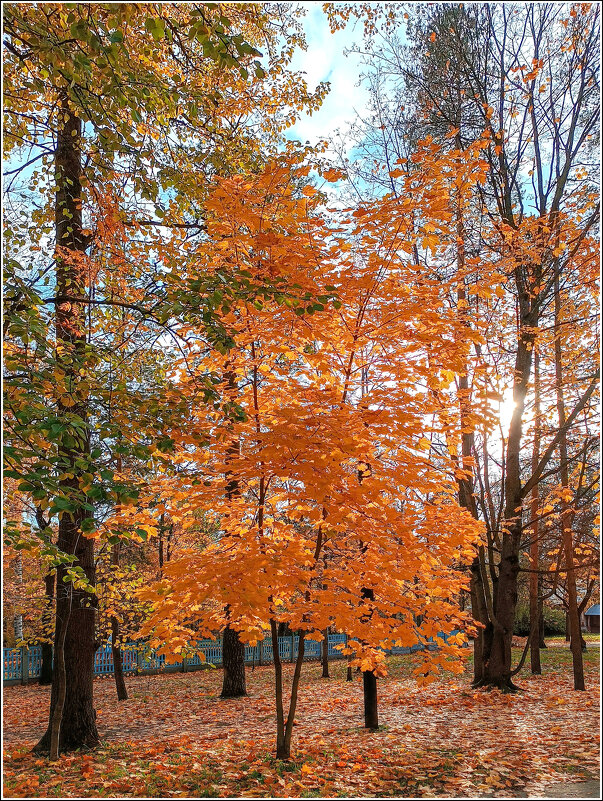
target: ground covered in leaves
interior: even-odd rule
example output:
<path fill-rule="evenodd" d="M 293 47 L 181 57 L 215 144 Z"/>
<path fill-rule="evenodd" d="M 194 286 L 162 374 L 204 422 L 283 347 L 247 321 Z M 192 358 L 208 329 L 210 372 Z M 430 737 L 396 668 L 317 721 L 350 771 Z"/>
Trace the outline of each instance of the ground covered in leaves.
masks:
<path fill-rule="evenodd" d="M 380 731 L 370 733 L 362 728 L 362 684 L 358 675 L 352 683 L 345 683 L 345 664 L 331 663 L 331 679 L 321 679 L 317 662 L 304 665 L 293 744 L 294 758 L 288 763 L 273 760 L 275 722 L 272 667 L 248 670 L 248 699 L 220 700 L 221 670 L 127 678 L 130 700 L 117 703 L 112 677 L 94 681 L 102 746 L 95 752 L 64 754 L 56 765 L 29 752 L 45 728 L 50 696 L 48 687 L 8 687 L 4 689 L 5 797 L 335 797 L 417 797 L 542 795 L 543 787 L 566 780 L 593 779 L 599 771 L 599 648 L 591 648 L 586 656 L 587 693 L 572 691 L 571 655 L 565 646 L 543 651 L 543 676 L 531 676 L 527 670 L 517 679 L 524 691 L 513 695 L 470 689 L 470 664 L 464 676 L 446 677 L 423 689 L 412 679 L 413 657 L 391 657 L 388 661 L 389 677 L 379 680 Z M 286 666 L 289 681 L 293 666 Z"/>

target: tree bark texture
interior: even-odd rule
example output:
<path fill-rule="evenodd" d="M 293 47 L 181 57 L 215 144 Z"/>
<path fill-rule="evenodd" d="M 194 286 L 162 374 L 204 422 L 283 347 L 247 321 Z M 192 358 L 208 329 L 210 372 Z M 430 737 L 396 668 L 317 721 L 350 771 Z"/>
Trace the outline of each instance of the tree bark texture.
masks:
<path fill-rule="evenodd" d="M 83 303 L 61 301 L 62 296 L 84 296 L 85 287 L 81 266 L 76 259 L 86 250 L 82 231 L 81 188 L 81 122 L 71 111 L 65 95 L 60 100 L 63 121 L 59 126 L 55 156 L 56 198 L 55 204 L 56 260 L 56 319 L 57 363 L 64 374 L 64 390 L 68 397 L 57 392 L 57 415 L 67 420 L 80 419 L 80 428 L 69 425 L 69 439 L 65 438 L 58 446 L 63 472 L 69 476 L 59 480 L 60 489 L 70 501 L 72 510 L 62 512 L 59 520 L 57 545 L 61 551 L 75 556 L 74 567 L 82 570 L 91 586 L 95 584 L 94 540 L 83 536 L 81 525 L 86 515 L 80 489 L 81 464 L 89 459 L 89 439 L 85 393 L 79 390 L 80 370 L 84 370 L 86 341 Z M 57 669 L 53 677 L 49 727 L 35 749 L 42 752 L 49 751 L 53 716 L 56 724 L 55 709 L 62 707 L 59 750 L 95 747 L 99 742 L 93 700 L 93 670 L 96 647 L 94 596 L 87 589 L 77 587 L 70 581 L 66 566 L 62 565 L 57 568 L 55 655 L 57 662 L 64 660 L 64 687 L 59 679 L 62 670 Z M 64 705 L 60 700 L 64 691 Z"/>
<path fill-rule="evenodd" d="M 329 678 L 329 669 L 328 646 L 328 628 L 324 632 L 324 638 L 321 644 L 321 655 L 322 671 L 321 678 Z"/>
<path fill-rule="evenodd" d="M 506 459 L 504 525 L 497 582 L 493 594 L 493 615 L 491 634 L 491 646 L 484 650 L 483 673 L 481 683 L 505 691 L 517 689 L 511 680 L 511 652 L 513 628 L 517 601 L 517 583 L 519 568 L 519 557 L 522 532 L 522 514 L 523 500 L 521 476 L 521 455 L 524 408 L 529 385 L 536 328 L 538 324 L 538 306 L 531 301 L 523 266 L 517 266 L 516 271 L 516 281 L 518 294 L 519 334 L 515 365 L 513 392 L 514 408 L 509 428 Z"/>
<path fill-rule="evenodd" d="M 377 678 L 372 671 L 363 671 L 364 716 L 365 724 L 365 728 L 376 730 L 379 726 L 378 719 L 377 690 Z"/>
<path fill-rule="evenodd" d="M 224 629 L 223 638 L 222 654 L 223 662 L 223 683 L 221 695 L 222 698 L 230 698 L 246 696 L 245 653 L 245 648 L 239 637 L 238 632 L 228 626 Z"/>

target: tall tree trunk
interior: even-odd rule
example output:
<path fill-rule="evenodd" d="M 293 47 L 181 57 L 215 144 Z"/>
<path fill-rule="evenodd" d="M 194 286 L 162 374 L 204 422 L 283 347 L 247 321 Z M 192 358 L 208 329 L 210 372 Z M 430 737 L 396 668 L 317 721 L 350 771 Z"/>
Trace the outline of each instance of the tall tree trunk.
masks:
<path fill-rule="evenodd" d="M 458 390 L 461 437 L 461 465 L 464 477 L 457 479 L 459 505 L 468 510 L 475 520 L 479 519 L 477 507 L 474 496 L 473 464 L 474 436 L 473 426 L 470 422 L 471 400 L 467 359 L 458 378 Z M 480 556 L 477 552 L 470 567 L 470 594 L 473 619 L 481 625 L 477 627 L 477 633 L 473 641 L 474 657 L 474 686 L 480 685 L 483 679 L 484 641 L 489 622 L 484 581 L 488 580 L 481 568 Z M 462 184 L 457 187 L 456 194 L 457 289 L 457 313 L 462 324 L 466 329 L 470 328 L 467 299 L 465 287 L 465 259 L 464 190 Z M 462 149 L 461 132 L 461 121 L 460 114 L 456 121 L 457 134 L 455 140 L 459 156 L 457 160 L 458 168 L 462 169 L 461 153 Z M 457 85 L 457 109 L 461 107 L 460 89 Z"/>
<path fill-rule="evenodd" d="M 119 621 L 117 617 L 113 615 L 111 619 L 112 642 L 111 643 L 113 662 L 113 670 L 118 700 L 128 700 L 128 695 L 124 678 L 122 653 L 120 645 L 120 636 Z M 119 555 L 120 543 L 118 542 L 113 546 L 112 557 L 112 562 L 114 566 L 119 566 Z M 118 470 L 121 471 L 121 458 L 118 456 Z"/>
<path fill-rule="evenodd" d="M 365 728 L 372 729 L 378 729 L 377 681 L 377 678 L 373 671 L 363 671 L 363 687 L 364 709 Z M 374 601 L 374 591 L 370 588 L 366 587 L 362 588 L 362 598 L 369 601 Z"/>
<path fill-rule="evenodd" d="M 305 631 L 300 631 L 299 636 L 298 653 L 295 666 L 288 712 L 286 721 L 284 715 L 283 682 L 282 665 L 278 648 L 278 633 L 276 621 L 271 619 L 271 628 L 275 677 L 275 698 L 277 718 L 277 736 L 276 759 L 289 760 L 291 753 L 291 740 L 297 702 L 298 692 L 305 647 Z"/>
<path fill-rule="evenodd" d="M 539 617 L 539 648 L 543 649 L 547 648 L 545 637 L 545 626 L 543 606 L 542 591 L 542 580 L 539 575 L 539 601 L 538 605 L 539 611 L 538 613 Z"/>
<path fill-rule="evenodd" d="M 112 642 L 113 669 L 118 701 L 128 700 L 128 695 L 124 677 L 122 653 L 119 643 L 119 621 L 114 615 L 111 618 Z"/>
<path fill-rule="evenodd" d="M 222 657 L 223 661 L 223 682 L 221 698 L 230 698 L 246 696 L 245 653 L 245 648 L 239 637 L 238 632 L 227 625 L 223 633 Z"/>
<path fill-rule="evenodd" d="M 42 623 L 46 637 L 50 636 L 50 628 L 52 617 L 52 606 L 54 599 L 54 593 L 55 577 L 53 573 L 48 573 L 45 577 L 44 581 L 45 585 L 45 607 L 42 619 Z M 52 683 L 53 671 L 53 651 L 52 644 L 46 641 L 41 643 L 42 656 L 39 683 L 42 685 L 48 685 Z"/>
<path fill-rule="evenodd" d="M 540 646 L 540 617 L 542 613 L 542 605 L 539 594 L 540 585 L 539 578 L 539 533 L 538 513 L 539 509 L 539 485 L 537 481 L 531 491 L 531 499 L 530 512 L 532 520 L 531 533 L 530 558 L 531 571 L 529 585 L 530 629 L 532 633 L 530 640 L 530 654 L 531 672 L 535 675 L 541 675 Z M 532 455 L 532 474 L 536 472 L 540 457 L 540 392 L 539 359 L 538 350 L 535 348 L 534 359 L 534 439 Z"/>
<path fill-rule="evenodd" d="M 582 648 L 582 639 L 580 626 L 574 560 L 573 536 L 572 531 L 573 513 L 568 500 L 562 499 L 561 507 L 562 543 L 565 563 L 568 612 L 570 627 L 570 646 L 572 654 L 574 690 L 585 690 Z M 567 444 L 567 439 L 564 426 L 566 421 L 565 406 L 563 392 L 563 368 L 560 335 L 558 329 L 561 313 L 561 303 L 558 272 L 555 279 L 555 320 L 557 331 L 555 342 L 555 363 L 558 422 L 560 433 L 559 443 L 560 475 L 562 488 L 570 491 Z"/>
<path fill-rule="evenodd" d="M 329 678 L 329 669 L 328 646 L 328 627 L 324 632 L 324 638 L 321 644 L 321 655 L 322 671 L 321 678 Z"/>
<path fill-rule="evenodd" d="M 53 680 L 50 715 L 48 731 L 48 749 L 50 762 L 58 761 L 61 748 L 61 742 L 62 724 L 67 694 L 67 680 L 65 660 L 65 640 L 68 628 L 72 605 L 72 595 L 67 588 L 57 588 L 57 598 L 64 594 L 68 595 L 68 603 L 65 608 L 65 618 L 60 617 L 57 610 L 57 633 L 55 644 L 56 663 Z M 36 750 L 41 749 L 41 742 L 36 746 Z"/>
<path fill-rule="evenodd" d="M 227 625 L 223 634 L 223 683 L 221 697 L 229 698 L 246 696 L 245 647 L 240 641 L 238 632 Z M 230 504 L 235 501 L 240 495 L 239 479 L 235 471 L 227 470 L 226 475 L 226 497 Z M 231 402 L 235 402 L 239 392 L 236 381 L 236 375 L 232 369 L 226 369 L 225 374 L 226 392 Z M 233 436 L 227 452 L 227 463 L 235 459 L 240 454 L 240 441 Z M 262 662 L 261 655 L 262 645 L 260 641 L 260 666 Z M 228 606 L 226 610 L 227 620 L 229 613 Z"/>
<path fill-rule="evenodd" d="M 58 486 L 72 508 L 62 512 L 59 520 L 57 545 L 60 550 L 76 557 L 72 567 L 81 569 L 92 588 L 95 582 L 94 540 L 83 535 L 82 522 L 86 515 L 80 488 L 80 477 L 86 470 L 90 452 L 85 389 L 80 389 L 81 375 L 85 373 L 86 347 L 84 304 L 71 299 L 85 296 L 85 285 L 78 256 L 86 250 L 82 231 L 81 188 L 81 122 L 70 109 L 66 94 L 60 98 L 61 112 L 58 125 L 55 161 L 56 197 L 55 205 L 56 261 L 56 360 L 64 377 L 57 395 L 57 415 L 67 421 L 77 418 L 81 424 L 79 430 L 70 425 L 58 448 L 62 477 Z M 35 750 L 48 753 L 51 743 L 51 729 L 60 729 L 59 750 L 94 747 L 99 743 L 93 700 L 93 673 L 95 650 L 95 598 L 89 590 L 76 586 L 71 582 L 65 564 L 57 568 L 55 651 L 57 668 L 53 677 L 49 726 Z"/>
<path fill-rule="evenodd" d="M 482 683 L 505 691 L 517 689 L 511 680 L 511 652 L 513 628 L 517 601 L 517 581 L 519 569 L 519 557 L 522 534 L 522 511 L 523 503 L 521 473 L 521 457 L 523 418 L 532 364 L 532 353 L 538 321 L 538 307 L 531 299 L 524 266 L 518 265 L 516 269 L 516 280 L 518 295 L 519 333 L 514 375 L 513 390 L 514 407 L 508 433 L 506 460 L 504 521 L 498 577 L 494 591 L 493 604 L 492 643 L 488 653 L 484 652 L 483 679 Z"/>

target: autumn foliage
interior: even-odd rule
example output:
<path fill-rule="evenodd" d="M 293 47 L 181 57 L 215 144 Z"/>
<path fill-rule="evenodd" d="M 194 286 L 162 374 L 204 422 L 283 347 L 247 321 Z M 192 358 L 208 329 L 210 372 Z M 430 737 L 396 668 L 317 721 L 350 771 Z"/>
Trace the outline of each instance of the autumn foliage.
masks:
<path fill-rule="evenodd" d="M 329 86 L 310 87 L 290 66 L 294 50 L 304 44 L 298 7 L 260 4 L 13 4 L 5 15 L 6 196 L 5 215 L 6 600 L 18 647 L 45 642 L 45 673 L 53 678 L 48 729 L 36 749 L 57 762 L 61 751 L 99 746 L 92 681 L 95 650 L 110 641 L 115 665 L 126 641 L 177 662 L 198 652 L 200 639 L 228 637 L 242 679 L 231 696 L 246 696 L 242 646 L 297 633 L 300 656 L 291 670 L 275 657 L 276 759 L 291 760 L 292 727 L 304 708 L 302 670 L 304 642 L 342 633 L 349 682 L 356 667 L 363 674 L 366 728 L 377 734 L 377 680 L 388 675 L 387 652 L 397 646 L 418 648 L 411 672 L 419 687 L 464 671 L 473 641 L 473 684 L 512 692 L 530 647 L 532 674 L 539 675 L 541 605 L 553 597 L 568 613 L 575 690 L 585 689 L 580 616 L 598 588 L 597 448 L 599 210 L 591 149 L 597 129 L 594 56 L 598 11 L 589 5 L 533 4 L 508 16 L 503 7 L 456 4 L 401 10 L 393 4 L 324 4 L 333 32 L 356 16 L 364 24 L 370 115 L 349 128 L 354 147 L 302 144 L 282 135 L 301 115 L 319 109 Z M 530 598 L 530 636 L 516 666 L 512 649 L 517 600 L 522 591 Z M 502 767 L 488 787 L 512 790 Z M 491 707 L 501 715 L 510 703 L 497 693 Z M 119 703 L 127 702 L 125 682 L 116 669 Z M 407 44 L 395 32 L 404 24 Z"/>

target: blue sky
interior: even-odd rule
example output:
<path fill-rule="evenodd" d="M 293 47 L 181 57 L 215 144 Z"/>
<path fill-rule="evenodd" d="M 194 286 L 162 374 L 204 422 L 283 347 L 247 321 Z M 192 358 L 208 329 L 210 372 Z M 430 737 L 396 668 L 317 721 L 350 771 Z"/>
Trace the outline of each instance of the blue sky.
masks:
<path fill-rule="evenodd" d="M 322 9 L 322 3 L 303 3 L 307 14 L 303 21 L 308 47 L 306 51 L 298 50 L 293 57 L 291 69 L 305 73 L 309 87 L 312 91 L 320 81 L 330 81 L 331 89 L 319 111 L 304 115 L 287 133 L 287 137 L 315 144 L 317 140 L 331 135 L 339 128 L 343 129 L 354 119 L 356 110 L 363 110 L 368 99 L 365 88 L 357 86 L 361 69 L 361 56 L 352 53 L 345 57 L 344 50 L 355 44 L 362 44 L 363 32 L 362 21 L 350 20 L 346 28 L 331 34 L 327 18 Z"/>

